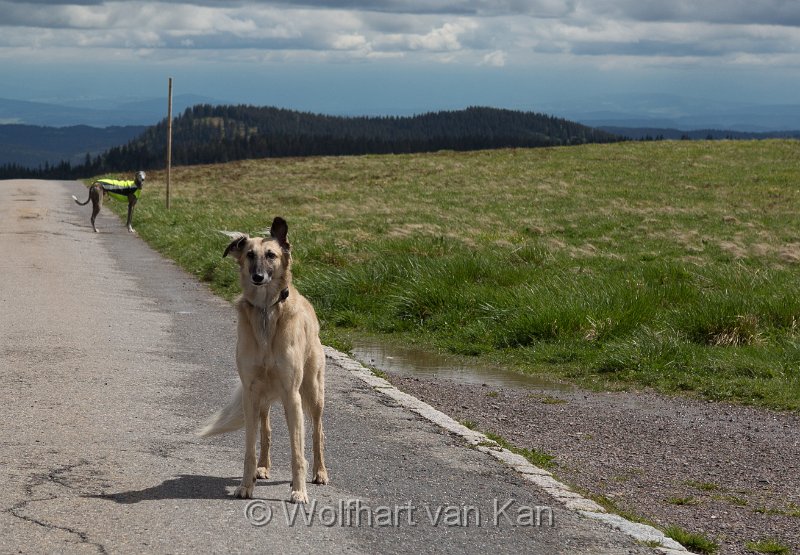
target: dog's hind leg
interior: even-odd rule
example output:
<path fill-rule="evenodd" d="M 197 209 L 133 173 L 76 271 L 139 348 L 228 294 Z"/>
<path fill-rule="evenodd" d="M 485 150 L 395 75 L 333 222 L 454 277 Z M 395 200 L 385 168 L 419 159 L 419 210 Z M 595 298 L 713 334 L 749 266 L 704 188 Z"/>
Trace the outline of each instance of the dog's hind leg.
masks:
<path fill-rule="evenodd" d="M 292 460 L 292 480 L 290 501 L 294 503 L 308 503 L 306 484 L 307 464 L 304 453 L 304 418 L 301 397 L 297 390 L 286 394 L 283 401 L 285 415 L 289 431 Z"/>
<path fill-rule="evenodd" d="M 97 185 L 90 188 L 89 195 L 92 202 L 92 207 L 91 224 L 93 228 L 94 232 L 98 232 L 95 222 L 96 218 L 100 211 L 102 203 L 102 194 L 100 189 Z"/>
<path fill-rule="evenodd" d="M 250 387 L 243 384 L 242 393 L 242 405 L 244 414 L 245 426 L 245 450 L 242 481 L 240 486 L 234 492 L 234 497 L 245 498 L 252 498 L 254 488 L 256 480 L 256 454 L 255 449 L 256 437 L 258 430 L 259 408 L 259 397 L 257 393 L 252 391 Z"/>
<path fill-rule="evenodd" d="M 313 483 L 318 484 L 327 484 L 329 480 L 324 458 L 324 434 L 322 424 L 322 415 L 324 406 L 324 402 L 321 397 L 317 402 L 313 403 L 309 408 L 313 429 Z"/>
<path fill-rule="evenodd" d="M 308 362 L 306 370 L 307 374 L 302 386 L 302 392 L 304 407 L 312 422 L 313 430 L 313 484 L 327 484 L 329 480 L 324 457 L 324 436 L 322 420 L 324 408 L 324 383 L 325 359 L 320 347 L 319 354 Z"/>
<path fill-rule="evenodd" d="M 261 436 L 260 456 L 257 464 L 257 468 L 256 472 L 257 478 L 264 479 L 268 479 L 271 466 L 270 450 L 271 444 L 270 406 L 266 405 L 262 410 L 260 415 L 261 423 Z"/>

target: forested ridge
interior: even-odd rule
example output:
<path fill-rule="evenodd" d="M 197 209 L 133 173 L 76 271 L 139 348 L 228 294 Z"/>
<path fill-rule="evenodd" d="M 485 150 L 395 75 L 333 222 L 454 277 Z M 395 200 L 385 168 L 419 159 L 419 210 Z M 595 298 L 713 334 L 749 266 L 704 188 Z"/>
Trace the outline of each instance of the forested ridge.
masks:
<path fill-rule="evenodd" d="M 271 107 L 195 105 L 173 119 L 173 165 L 189 165 L 268 157 L 405 153 L 445 150 L 471 150 L 516 147 L 541 147 L 617 141 L 619 136 L 564 119 L 536 113 L 481 107 L 473 107 L 457 111 L 443 111 L 413 116 L 353 117 L 323 115 Z M 166 163 L 167 119 L 128 142 L 93 158 L 88 156 L 84 164 L 73 166 L 68 161 L 54 166 L 27 170 L 28 175 L 6 175 L 6 177 L 43 177 L 72 178 L 108 172 L 163 168 Z M 0 178 L 5 173 L 24 173 L 25 168 L 0 166 Z"/>

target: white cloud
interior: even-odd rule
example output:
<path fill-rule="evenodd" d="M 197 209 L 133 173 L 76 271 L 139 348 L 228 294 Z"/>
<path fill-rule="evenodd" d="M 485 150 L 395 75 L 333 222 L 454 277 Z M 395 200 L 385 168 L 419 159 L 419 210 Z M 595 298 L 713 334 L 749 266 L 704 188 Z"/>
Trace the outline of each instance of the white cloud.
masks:
<path fill-rule="evenodd" d="M 501 67 L 505 66 L 506 62 L 506 53 L 501 50 L 497 50 L 484 55 L 482 60 L 482 64 L 491 66 L 496 67 Z"/>
<path fill-rule="evenodd" d="M 184 59 L 201 50 L 204 57 L 227 59 L 236 51 L 247 57 L 266 59 L 288 57 L 318 59 L 360 58 L 369 59 L 396 57 L 414 61 L 514 67 L 535 63 L 546 57 L 603 59 L 607 62 L 635 58 L 657 64 L 671 60 L 742 64 L 749 60 L 793 61 L 800 49 L 800 2 L 773 0 L 674 0 L 669 2 L 637 0 L 378 0 L 306 0 L 292 3 L 265 1 L 197 1 L 85 0 L 81 2 L 0 0 L 0 57 L 20 55 L 33 62 L 65 50 L 83 49 L 83 59 L 104 58 L 106 49 L 133 57 L 143 50 L 150 57 Z"/>
<path fill-rule="evenodd" d="M 332 47 L 337 50 L 362 50 L 369 49 L 368 43 L 365 37 L 359 34 L 348 34 L 346 35 L 338 35 L 333 38 L 332 43 Z"/>
<path fill-rule="evenodd" d="M 474 29 L 478 26 L 476 22 L 462 20 L 457 22 L 449 22 L 445 23 L 440 27 L 433 29 L 423 35 L 412 35 L 405 37 L 405 42 L 411 50 L 445 51 L 456 51 L 462 48 L 459 38 L 463 33 Z"/>

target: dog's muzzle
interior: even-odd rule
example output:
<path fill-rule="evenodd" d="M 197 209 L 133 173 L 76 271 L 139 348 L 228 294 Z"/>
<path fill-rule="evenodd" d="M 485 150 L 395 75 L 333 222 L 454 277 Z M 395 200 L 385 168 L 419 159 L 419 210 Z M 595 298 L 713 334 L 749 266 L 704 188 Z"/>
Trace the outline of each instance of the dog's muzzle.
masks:
<path fill-rule="evenodd" d="M 251 281 L 254 285 L 258 286 L 266 284 L 270 281 L 270 276 L 264 274 L 258 273 L 252 273 L 251 276 Z"/>

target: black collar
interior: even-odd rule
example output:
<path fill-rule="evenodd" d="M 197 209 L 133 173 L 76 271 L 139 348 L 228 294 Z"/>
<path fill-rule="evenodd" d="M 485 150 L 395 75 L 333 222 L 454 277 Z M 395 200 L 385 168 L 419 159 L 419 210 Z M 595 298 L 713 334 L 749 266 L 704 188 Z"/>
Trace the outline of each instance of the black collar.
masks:
<path fill-rule="evenodd" d="M 261 310 L 267 310 L 283 302 L 288 298 L 289 294 L 289 288 L 287 287 L 280 292 L 278 297 L 275 302 L 267 307 L 261 308 Z M 253 304 L 252 302 L 247 299 L 243 299 L 247 304 L 254 308 L 258 308 L 258 305 Z"/>
<path fill-rule="evenodd" d="M 276 301 L 272 306 L 283 302 L 288 298 L 289 294 L 289 288 L 287 287 L 281 291 Z"/>

